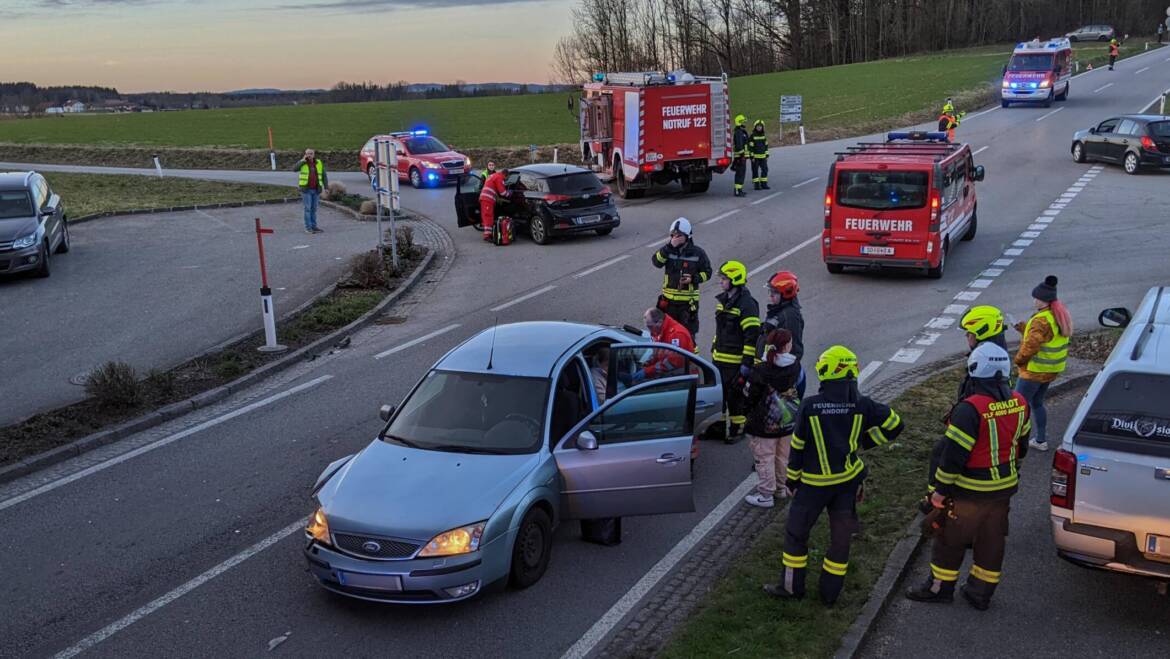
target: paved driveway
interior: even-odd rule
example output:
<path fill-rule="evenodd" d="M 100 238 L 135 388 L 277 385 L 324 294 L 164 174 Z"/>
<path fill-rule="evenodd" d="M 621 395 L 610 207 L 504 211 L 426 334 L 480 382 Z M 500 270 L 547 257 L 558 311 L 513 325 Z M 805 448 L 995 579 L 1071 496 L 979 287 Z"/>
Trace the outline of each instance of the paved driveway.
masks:
<path fill-rule="evenodd" d="M 258 216 L 276 232 L 266 237 L 270 280 L 278 313 L 303 303 L 341 276 L 350 255 L 375 244 L 375 226 L 322 207 L 318 220 L 325 233 L 310 236 L 303 232 L 300 204 L 290 204 L 105 218 L 71 226 L 72 252 L 52 258 L 52 277 L 43 280 L 20 276 L 0 277 L 0 350 L 5 368 L 0 385 L 0 424 L 7 424 L 40 411 L 84 398 L 84 389 L 69 380 L 108 360 L 124 360 L 142 370 L 173 365 L 241 333 L 260 328 L 259 271 L 253 219 Z"/>

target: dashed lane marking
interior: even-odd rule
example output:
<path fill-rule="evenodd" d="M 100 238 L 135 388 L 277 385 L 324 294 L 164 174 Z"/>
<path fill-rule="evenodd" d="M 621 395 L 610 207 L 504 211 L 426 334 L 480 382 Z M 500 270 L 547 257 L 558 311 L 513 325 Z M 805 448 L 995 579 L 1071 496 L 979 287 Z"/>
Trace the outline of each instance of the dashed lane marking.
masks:
<path fill-rule="evenodd" d="M 795 189 L 814 182 L 821 179 L 819 177 L 814 177 L 799 183 L 792 186 Z"/>
<path fill-rule="evenodd" d="M 1065 108 L 1061 107 L 1062 108 L 1058 108 L 1035 119 L 1036 123 L 1042 121 L 1050 117 L 1063 110 Z"/>
<path fill-rule="evenodd" d="M 718 215 L 711 218 L 703 221 L 702 224 L 706 225 L 714 223 L 738 213 L 743 209 L 737 208 Z"/>
<path fill-rule="evenodd" d="M 1114 85 L 1116 83 L 1110 82 L 1097 89 L 1093 91 L 1094 94 L 1099 93 L 1104 90 Z"/>
<path fill-rule="evenodd" d="M 977 155 L 981 153 L 989 148 L 989 145 L 984 145 L 986 146 L 981 147 L 973 152 L 973 155 Z"/>
<path fill-rule="evenodd" d="M 1149 70 L 1150 67 L 1144 67 L 1140 69 L 1136 71 L 1135 71 L 1134 75 L 1137 75 Z"/>
<path fill-rule="evenodd" d="M 1019 256 L 1023 254 L 1023 249 L 1017 248 L 1009 248 L 1004 250 L 1003 254 L 1007 256 Z"/>
<path fill-rule="evenodd" d="M 375 355 L 375 359 L 380 359 L 402 351 L 459 328 L 461 324 L 455 323 L 434 331 L 395 347 L 382 352 Z"/>
<path fill-rule="evenodd" d="M 892 362 L 911 364 L 915 363 L 921 357 L 924 352 L 924 349 L 918 348 L 901 348 L 889 359 Z"/>
<path fill-rule="evenodd" d="M 752 206 L 761 204 L 766 202 L 784 193 L 780 191 L 768 195 L 760 199 L 750 202 Z"/>
<path fill-rule="evenodd" d="M 511 307 L 550 291 L 557 287 L 554 285 L 548 285 L 503 304 L 491 308 L 490 311 L 497 312 Z"/>
<path fill-rule="evenodd" d="M 989 287 L 994 281 L 990 279 L 976 279 L 969 283 L 969 288 L 980 289 L 985 289 Z"/>
<path fill-rule="evenodd" d="M 1014 259 L 997 259 L 990 264 L 993 266 L 1006 268 L 1014 263 Z"/>
<path fill-rule="evenodd" d="M 817 241 L 822 237 L 819 233 L 801 243 L 764 263 L 749 272 L 748 275 L 750 277 L 772 266 L 783 259 L 793 254 L 807 246 Z"/>
<path fill-rule="evenodd" d="M 624 254 L 599 264 L 574 275 L 574 278 L 582 278 L 615 264 L 632 256 L 629 254 Z"/>

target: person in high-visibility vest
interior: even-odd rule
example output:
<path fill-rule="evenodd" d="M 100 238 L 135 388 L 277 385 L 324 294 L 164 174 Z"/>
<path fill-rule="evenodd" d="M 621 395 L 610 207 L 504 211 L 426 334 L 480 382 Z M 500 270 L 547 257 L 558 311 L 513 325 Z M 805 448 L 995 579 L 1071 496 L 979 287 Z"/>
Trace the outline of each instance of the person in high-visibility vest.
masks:
<path fill-rule="evenodd" d="M 303 158 L 294 165 L 293 171 L 298 173 L 298 186 L 302 194 L 304 210 L 304 225 L 306 233 L 314 234 L 323 232 L 317 225 L 317 212 L 321 193 L 328 187 L 328 175 L 323 161 L 316 158 L 314 149 L 306 149 Z"/>
<path fill-rule="evenodd" d="M 1114 65 L 1119 56 L 1119 41 L 1115 38 L 1110 41 L 1109 50 L 1109 70 L 1114 70 Z"/>
<path fill-rule="evenodd" d="M 1019 368 L 1019 375 L 1015 390 L 1024 396 L 1032 412 L 1034 434 L 1029 445 L 1041 451 L 1047 451 L 1045 397 L 1050 385 L 1065 370 L 1069 340 L 1073 331 L 1071 316 L 1067 308 L 1057 297 L 1057 277 L 1050 275 L 1031 292 L 1037 312 L 1025 323 L 1017 323 L 1014 328 L 1024 335 L 1014 361 Z"/>
<path fill-rule="evenodd" d="M 955 129 L 959 126 L 961 118 L 965 113 L 957 112 L 951 98 L 947 98 L 939 118 L 938 129 L 941 132 L 947 132 L 948 142 L 954 142 L 955 138 Z"/>

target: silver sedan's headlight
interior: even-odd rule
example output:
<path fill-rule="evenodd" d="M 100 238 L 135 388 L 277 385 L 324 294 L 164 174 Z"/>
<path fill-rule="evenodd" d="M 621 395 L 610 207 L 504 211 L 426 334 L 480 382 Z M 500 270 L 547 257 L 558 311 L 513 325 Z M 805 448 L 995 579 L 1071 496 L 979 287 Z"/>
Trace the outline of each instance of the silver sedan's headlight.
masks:
<path fill-rule="evenodd" d="M 424 557 L 448 556 L 469 553 L 478 550 L 486 524 L 486 521 L 450 530 L 436 536 L 424 546 L 418 557 Z"/>
<path fill-rule="evenodd" d="M 17 239 L 13 242 L 12 247 L 14 249 L 22 249 L 31 247 L 37 243 L 37 235 L 36 232 L 28 235 Z"/>

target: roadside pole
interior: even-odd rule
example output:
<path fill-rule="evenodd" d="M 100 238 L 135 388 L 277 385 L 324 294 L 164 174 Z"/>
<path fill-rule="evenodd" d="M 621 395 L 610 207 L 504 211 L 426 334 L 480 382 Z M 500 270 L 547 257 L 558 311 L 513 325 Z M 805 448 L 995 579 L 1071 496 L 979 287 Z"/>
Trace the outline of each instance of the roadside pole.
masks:
<path fill-rule="evenodd" d="M 806 138 L 802 119 L 803 97 L 800 95 L 782 95 L 780 98 L 780 119 L 781 139 L 783 135 L 783 125 L 786 123 L 797 123 L 801 145 L 806 145 Z"/>
<path fill-rule="evenodd" d="M 268 284 L 263 239 L 263 235 L 275 233 L 272 228 L 262 228 L 260 218 L 255 218 L 255 228 L 258 250 L 261 275 L 261 287 L 260 291 L 262 304 L 263 323 L 265 334 L 265 345 L 258 347 L 258 351 L 268 353 L 281 352 L 287 350 L 287 346 L 277 344 L 274 307 L 272 301 L 271 289 Z"/>
<path fill-rule="evenodd" d="M 268 127 L 267 131 L 268 133 L 268 140 L 270 152 L 270 156 L 271 170 L 276 172 L 276 160 L 274 148 L 273 133 L 271 127 Z"/>
<path fill-rule="evenodd" d="M 158 177 L 161 178 L 163 177 L 162 169 L 159 157 L 157 154 L 153 154 L 153 162 Z"/>
<path fill-rule="evenodd" d="M 398 183 L 397 154 L 392 141 L 388 139 L 378 139 L 375 144 L 375 175 L 372 181 L 376 199 L 378 231 L 378 250 L 384 254 L 385 244 L 381 221 L 383 210 L 389 209 L 392 265 L 397 272 L 399 261 L 396 237 L 396 218 L 400 205 Z"/>

